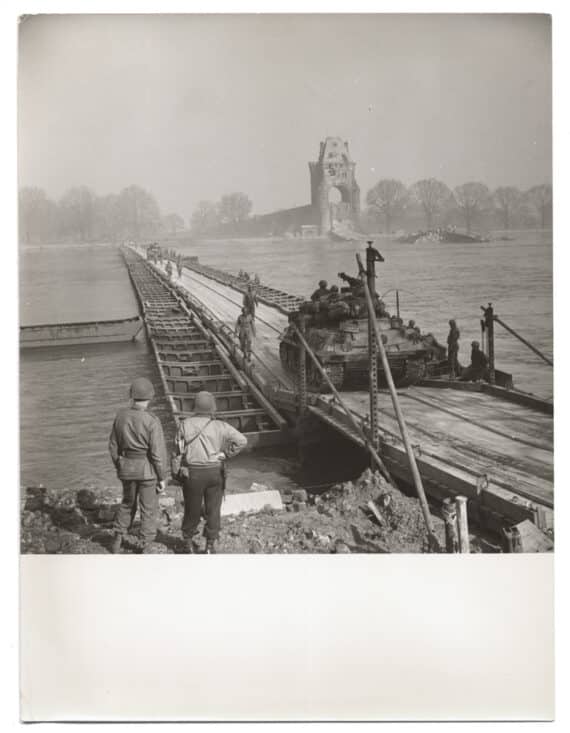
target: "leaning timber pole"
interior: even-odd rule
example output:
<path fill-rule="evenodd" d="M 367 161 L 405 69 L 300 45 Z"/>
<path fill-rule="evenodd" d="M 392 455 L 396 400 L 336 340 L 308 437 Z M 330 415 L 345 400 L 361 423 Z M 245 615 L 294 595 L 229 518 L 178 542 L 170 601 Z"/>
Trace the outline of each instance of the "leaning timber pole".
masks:
<path fill-rule="evenodd" d="M 356 420 L 353 415 L 343 401 L 340 395 L 316 356 L 306 341 L 296 324 L 292 324 L 301 344 L 332 392 L 334 397 L 344 410 L 352 426 L 364 443 L 384 477 L 385 477 L 394 488 L 395 484 L 389 472 L 384 463 L 378 454 L 376 447 L 371 444 L 369 437 Z"/>
<path fill-rule="evenodd" d="M 369 406 L 370 428 L 370 438 L 375 448 L 379 447 L 378 446 L 379 433 L 378 428 L 378 355 L 372 320 L 369 314 L 368 323 L 368 340 L 369 362 Z M 375 276 L 375 258 L 371 240 L 369 241 L 367 251 L 367 275 L 368 287 L 371 293 L 376 294 Z"/>
<path fill-rule="evenodd" d="M 514 336 L 531 350 L 537 355 L 544 361 L 551 366 L 553 366 L 553 362 L 538 349 L 514 330 L 502 321 L 498 316 L 494 315 L 494 321 L 498 323 L 510 333 Z"/>
<path fill-rule="evenodd" d="M 375 316 L 374 306 L 360 256 L 356 254 L 357 259 L 365 292 L 368 309 L 374 328 L 374 332 L 382 362 L 385 376 L 400 429 L 401 435 L 408 458 L 423 516 L 429 536 L 432 549 L 440 550 L 439 542 L 434 531 L 432 519 L 421 479 L 409 437 L 405 420 L 399 402 L 386 353 Z"/>

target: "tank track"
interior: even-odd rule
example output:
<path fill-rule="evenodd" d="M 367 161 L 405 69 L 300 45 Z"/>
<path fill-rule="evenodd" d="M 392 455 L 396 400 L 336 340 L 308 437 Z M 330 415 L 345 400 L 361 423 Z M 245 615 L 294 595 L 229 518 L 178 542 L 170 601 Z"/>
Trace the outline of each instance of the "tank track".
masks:
<path fill-rule="evenodd" d="M 397 382 L 398 387 L 410 386 L 425 378 L 427 371 L 427 367 L 425 361 L 421 360 L 408 360 L 406 363 L 403 375 Z"/>

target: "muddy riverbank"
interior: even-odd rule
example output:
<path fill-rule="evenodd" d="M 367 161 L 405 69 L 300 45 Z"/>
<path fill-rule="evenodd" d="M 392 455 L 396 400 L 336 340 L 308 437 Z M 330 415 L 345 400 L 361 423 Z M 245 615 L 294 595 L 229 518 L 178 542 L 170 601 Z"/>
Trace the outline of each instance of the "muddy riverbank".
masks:
<path fill-rule="evenodd" d="M 366 470 L 357 481 L 336 484 L 320 494 L 310 494 L 303 490 L 284 488 L 281 493 L 284 505 L 284 510 L 265 509 L 257 513 L 223 517 L 219 553 L 419 553 L 427 551 L 427 537 L 418 501 L 392 489 L 379 474 Z M 22 489 L 21 534 L 21 549 L 22 553 L 55 554 L 108 554 L 113 534 L 112 525 L 121 498 L 117 489 L 52 490 L 42 487 Z M 158 554 L 183 552 L 180 528 L 183 510 L 181 490 L 171 485 L 160 501 L 160 516 L 157 537 L 151 550 Z M 135 554 L 141 551 L 137 538 L 138 521 L 136 517 L 131 532 L 125 541 L 124 552 Z M 435 517 L 436 531 L 442 543 L 444 537 L 443 522 Z M 369 508 L 370 501 L 374 502 L 378 517 Z"/>

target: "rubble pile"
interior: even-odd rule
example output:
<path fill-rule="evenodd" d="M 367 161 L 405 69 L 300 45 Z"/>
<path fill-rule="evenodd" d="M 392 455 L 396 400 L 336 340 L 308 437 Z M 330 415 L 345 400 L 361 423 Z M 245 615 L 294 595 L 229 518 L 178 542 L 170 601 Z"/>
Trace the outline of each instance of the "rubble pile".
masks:
<path fill-rule="evenodd" d="M 267 507 L 256 513 L 227 516 L 222 519 L 222 532 L 218 548 L 218 553 L 372 553 L 427 552 L 427 535 L 417 500 L 406 496 L 391 487 L 378 472 L 374 473 L 368 469 L 358 480 L 335 485 L 322 494 L 310 494 L 302 489 L 285 490 L 282 495 L 285 510 L 275 510 Z M 95 553 L 108 552 L 112 537 L 112 523 L 120 498 L 118 489 L 53 492 L 42 488 L 30 488 L 23 493 L 21 542 L 22 552 L 39 553 Z M 152 545 L 156 553 L 183 552 L 180 530 L 183 512 L 180 490 L 170 486 L 168 495 L 160 497 L 160 519 L 157 540 Z M 132 527 L 133 535 L 126 538 L 124 552 L 137 552 L 139 548 L 135 535 L 139 525 L 136 519 Z M 436 529 L 443 543 L 443 523 L 436 519 Z"/>

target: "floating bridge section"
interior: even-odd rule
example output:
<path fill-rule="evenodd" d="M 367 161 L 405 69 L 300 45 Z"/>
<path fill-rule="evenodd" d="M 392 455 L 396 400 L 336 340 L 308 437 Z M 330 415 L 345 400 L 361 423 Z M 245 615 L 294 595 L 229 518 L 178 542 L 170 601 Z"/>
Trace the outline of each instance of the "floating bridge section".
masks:
<path fill-rule="evenodd" d="M 204 389 L 215 394 L 219 416 L 248 437 L 248 447 L 278 444 L 291 440 L 286 421 L 265 398 L 249 377 L 232 362 L 230 353 L 219 336 L 207 321 L 207 314 L 190 308 L 166 279 L 130 249 L 123 249 L 123 256 L 145 320 L 147 332 L 156 360 L 165 394 L 176 419 L 193 413 L 196 393 Z"/>

